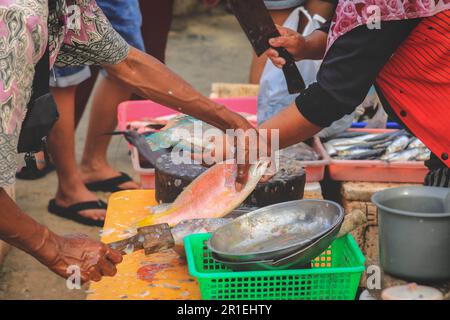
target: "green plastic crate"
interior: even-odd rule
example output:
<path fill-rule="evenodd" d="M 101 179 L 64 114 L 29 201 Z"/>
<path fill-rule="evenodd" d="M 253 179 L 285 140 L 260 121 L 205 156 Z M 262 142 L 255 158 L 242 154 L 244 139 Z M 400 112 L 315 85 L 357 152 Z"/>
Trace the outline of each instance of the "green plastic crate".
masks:
<path fill-rule="evenodd" d="M 282 270 L 270 271 L 253 271 L 235 272 L 213 259 L 207 247 L 206 242 L 212 234 L 196 234 L 185 237 L 184 241 L 188 264 L 189 273 L 197 278 L 203 300 L 271 300 L 278 299 L 289 300 L 297 299 L 308 300 L 354 300 L 364 267 L 365 258 L 351 235 L 336 239 L 327 250 L 311 262 L 311 269 Z"/>

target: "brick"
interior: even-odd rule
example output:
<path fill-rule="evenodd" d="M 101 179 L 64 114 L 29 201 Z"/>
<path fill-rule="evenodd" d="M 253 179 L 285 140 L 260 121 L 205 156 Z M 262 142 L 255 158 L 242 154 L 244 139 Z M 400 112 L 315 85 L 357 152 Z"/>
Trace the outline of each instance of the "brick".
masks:
<path fill-rule="evenodd" d="M 213 98 L 221 98 L 242 97 L 254 97 L 258 95 L 259 85 L 250 84 L 228 83 L 213 83 L 211 88 L 211 92 L 210 97 Z"/>
<path fill-rule="evenodd" d="M 362 182 L 361 182 L 342 182 L 341 192 L 342 198 L 348 200 L 353 201 L 357 201 L 370 202 L 373 194 L 377 192 L 385 189 L 403 186 L 419 185 L 417 184 L 391 183 Z"/>

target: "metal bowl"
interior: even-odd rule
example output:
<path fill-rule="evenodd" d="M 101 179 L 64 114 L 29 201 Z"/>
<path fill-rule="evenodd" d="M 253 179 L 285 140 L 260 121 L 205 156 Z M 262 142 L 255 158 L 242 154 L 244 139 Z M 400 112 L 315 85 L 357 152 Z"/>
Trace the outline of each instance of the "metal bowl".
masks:
<path fill-rule="evenodd" d="M 213 259 L 227 266 L 234 271 L 245 271 L 268 270 L 302 269 L 307 269 L 311 267 L 310 262 L 327 249 L 328 247 L 335 238 L 339 231 L 341 224 L 339 224 L 322 237 L 317 240 L 306 247 L 285 257 L 274 260 L 248 261 L 239 262 L 223 260 L 213 253 L 212 255 Z"/>
<path fill-rule="evenodd" d="M 270 261 L 281 259 L 300 251 L 318 240 L 342 223 L 344 216 L 343 208 L 335 202 L 324 200 L 295 200 L 262 208 L 241 216 L 230 223 L 216 230 L 208 242 L 208 247 L 218 259 L 231 262 Z"/>

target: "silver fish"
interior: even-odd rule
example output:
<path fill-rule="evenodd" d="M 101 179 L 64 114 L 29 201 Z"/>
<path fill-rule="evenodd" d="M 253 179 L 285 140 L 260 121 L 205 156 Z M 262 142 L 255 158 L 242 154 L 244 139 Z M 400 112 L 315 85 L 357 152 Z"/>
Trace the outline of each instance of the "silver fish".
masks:
<path fill-rule="evenodd" d="M 417 149 L 409 149 L 395 153 L 387 154 L 380 159 L 385 160 L 389 162 L 408 161 L 416 159 L 420 152 L 419 149 L 415 148 Z"/>
<path fill-rule="evenodd" d="M 424 143 L 417 138 L 413 138 L 411 142 L 409 144 L 407 148 L 410 149 L 419 148 L 426 149 L 426 147 Z"/>
<path fill-rule="evenodd" d="M 409 142 L 409 138 L 406 136 L 402 136 L 397 138 L 392 142 L 392 144 L 387 147 L 386 152 L 388 154 L 399 152 L 405 149 L 407 146 Z"/>
<path fill-rule="evenodd" d="M 419 148 L 419 154 L 416 158 L 417 161 L 425 161 L 429 160 L 431 155 L 431 151 L 429 149 L 425 149 Z"/>

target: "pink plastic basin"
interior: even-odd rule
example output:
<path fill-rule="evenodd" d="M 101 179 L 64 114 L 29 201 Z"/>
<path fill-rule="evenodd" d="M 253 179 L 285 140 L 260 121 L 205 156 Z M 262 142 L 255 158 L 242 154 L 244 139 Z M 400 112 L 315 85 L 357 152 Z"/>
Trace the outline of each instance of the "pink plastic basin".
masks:
<path fill-rule="evenodd" d="M 387 182 L 410 183 L 423 183 L 428 170 L 423 161 L 417 161 L 389 162 L 378 160 L 336 160 L 332 158 L 328 168 L 331 179 L 338 181 L 350 181 L 373 182 Z M 376 129 L 351 129 L 350 131 L 373 133 L 383 133 L 396 131 L 398 130 Z"/>
<path fill-rule="evenodd" d="M 149 100 L 144 100 L 140 101 L 128 101 L 121 103 L 118 107 L 118 127 L 121 131 L 126 130 L 128 122 L 156 118 L 169 115 L 177 114 L 177 112 L 169 108 Z M 222 104 L 231 110 L 237 112 L 241 112 L 256 115 L 257 111 L 257 97 L 243 97 L 241 98 L 236 98 L 210 99 L 216 102 Z"/>
<path fill-rule="evenodd" d="M 133 121 L 141 121 L 170 115 L 177 114 L 174 110 L 149 100 L 144 100 L 140 101 L 127 101 L 120 104 L 118 108 L 118 129 L 122 131 L 127 130 L 128 124 Z M 317 182 L 322 181 L 324 177 L 325 167 L 329 164 L 330 160 L 323 146 L 318 138 L 313 139 L 312 147 L 320 156 L 322 160 L 314 161 L 302 161 L 305 168 L 307 182 Z M 257 97 L 240 97 L 238 98 L 218 98 L 212 100 L 224 105 L 232 111 L 246 113 L 256 115 L 257 111 Z M 154 169 L 150 169 L 142 168 L 136 148 L 130 146 L 132 163 L 134 171 L 140 176 L 141 184 L 144 189 L 153 189 L 155 184 L 154 179 Z"/>

